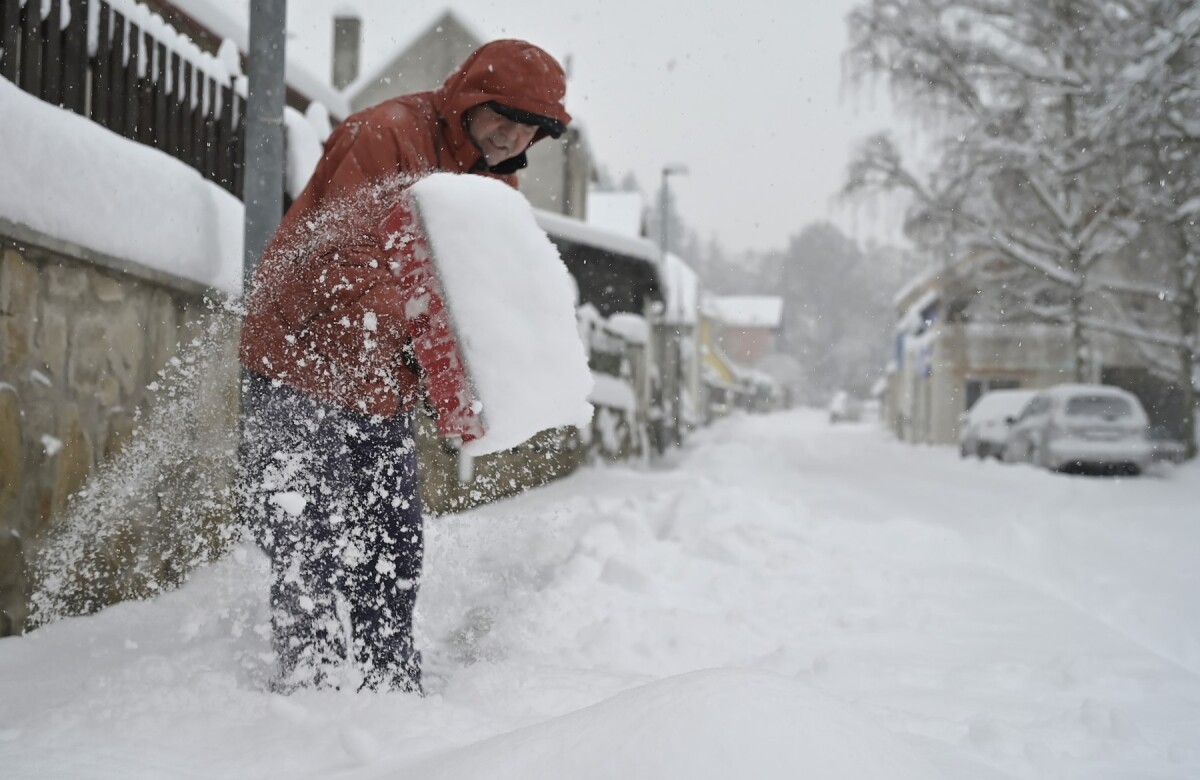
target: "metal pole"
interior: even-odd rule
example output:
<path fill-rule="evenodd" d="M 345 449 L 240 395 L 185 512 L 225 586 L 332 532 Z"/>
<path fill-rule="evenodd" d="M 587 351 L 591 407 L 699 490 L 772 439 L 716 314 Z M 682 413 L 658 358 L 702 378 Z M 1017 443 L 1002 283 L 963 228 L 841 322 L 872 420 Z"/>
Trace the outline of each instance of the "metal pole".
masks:
<path fill-rule="evenodd" d="M 282 217 L 284 190 L 284 136 L 286 17 L 286 0 L 251 0 L 248 57 L 248 83 L 243 197 L 244 209 L 243 302 L 249 294 L 261 256 Z M 248 369 L 240 369 L 239 396 L 241 413 L 238 419 L 239 466 L 237 479 L 239 494 L 245 489 L 250 459 L 245 426 L 247 412 L 250 407 L 251 380 Z M 250 525 L 251 517 L 244 512 L 248 505 L 238 500 L 239 516 L 244 525 Z"/>
<path fill-rule="evenodd" d="M 283 211 L 284 181 L 284 135 L 286 20 L 286 0 L 251 0 L 249 33 L 247 121 L 246 126 L 244 199 L 245 213 L 243 288 L 248 292 L 263 251 L 280 222 Z"/>
<path fill-rule="evenodd" d="M 658 330 L 659 334 L 656 346 L 660 353 L 656 358 L 664 370 L 660 384 L 662 391 L 662 412 L 669 415 L 669 419 L 664 420 L 659 434 L 664 440 L 669 429 L 671 440 L 676 445 L 682 444 L 682 424 L 680 419 L 682 412 L 682 336 L 677 327 L 673 339 L 668 331 L 669 324 L 664 320 Z M 669 246 L 669 232 L 668 215 L 669 203 L 669 177 L 674 174 L 688 174 L 688 166 L 678 163 L 663 165 L 661 193 L 660 267 L 666 275 Z M 670 373 L 670 387 L 667 387 L 667 369 Z"/>
<path fill-rule="evenodd" d="M 669 377 L 665 363 L 669 349 L 666 317 L 656 317 L 651 322 L 653 326 L 650 344 L 652 351 L 650 358 L 653 363 L 659 367 L 659 380 L 657 397 L 658 419 L 655 423 L 655 454 L 660 455 L 666 450 L 667 432 L 670 422 L 666 417 L 672 412 L 668 409 Z M 664 283 L 666 283 L 667 255 L 669 247 L 668 217 L 669 199 L 668 191 L 670 174 L 674 172 L 672 165 L 665 165 L 661 171 L 660 206 L 660 254 L 659 261 Z"/>

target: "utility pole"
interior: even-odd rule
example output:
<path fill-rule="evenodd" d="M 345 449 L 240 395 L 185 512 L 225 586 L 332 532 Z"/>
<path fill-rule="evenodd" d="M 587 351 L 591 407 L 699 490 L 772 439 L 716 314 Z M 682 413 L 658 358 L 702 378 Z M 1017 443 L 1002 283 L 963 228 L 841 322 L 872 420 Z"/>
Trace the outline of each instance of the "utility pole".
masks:
<path fill-rule="evenodd" d="M 249 294 L 263 251 L 282 218 L 284 187 L 284 117 L 285 95 L 286 0 L 251 0 L 248 55 L 248 90 L 246 106 L 243 203 L 244 211 L 243 303 Z M 249 407 L 250 380 L 245 367 L 240 369 L 239 396 L 241 413 L 238 419 L 239 474 L 246 462 L 245 415 Z"/>
<path fill-rule="evenodd" d="M 285 100 L 286 0 L 250 0 L 247 119 L 246 124 L 244 195 L 245 213 L 243 290 L 248 293 L 263 251 L 282 218 L 284 186 L 284 112 Z"/>
<path fill-rule="evenodd" d="M 662 420 L 656 433 L 660 452 L 666 448 L 668 431 L 671 443 L 679 446 L 682 442 L 682 389 L 683 379 L 682 337 L 677 328 L 674 335 L 667 331 L 671 324 L 667 318 L 654 328 L 659 334 L 650 340 L 658 356 L 659 364 L 665 367 L 668 374 L 660 379 L 661 396 L 660 413 L 667 418 Z M 670 206 L 669 189 L 669 177 L 673 175 L 685 175 L 689 173 L 688 167 L 680 163 L 668 163 L 661 170 L 662 181 L 660 195 L 660 269 L 666 283 L 669 247 L 669 225 L 668 214 Z M 661 386 L 669 382 L 669 387 Z"/>

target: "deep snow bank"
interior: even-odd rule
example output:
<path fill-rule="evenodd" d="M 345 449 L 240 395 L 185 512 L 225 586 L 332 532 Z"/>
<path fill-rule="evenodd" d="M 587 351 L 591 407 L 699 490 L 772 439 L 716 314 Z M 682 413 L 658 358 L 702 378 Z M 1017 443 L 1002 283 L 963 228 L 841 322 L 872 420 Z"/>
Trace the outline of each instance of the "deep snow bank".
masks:
<path fill-rule="evenodd" d="M 678 462 L 654 471 L 591 469 L 515 499 L 431 521 L 417 622 L 430 696 L 307 692 L 284 698 L 264 691 L 270 665 L 264 561 L 247 549 L 198 572 L 179 591 L 48 626 L 26 637 L 0 640 L 0 774 L 42 780 L 115 777 L 470 778 L 522 771 L 531 780 L 583 777 L 723 777 L 875 778 L 884 760 L 901 774 L 994 780 L 1200 777 L 1200 679 L 1165 651 L 1194 646 L 1200 635 L 1195 559 L 1200 558 L 1200 467 L 1188 466 L 1143 479 L 1091 479 L 958 459 L 952 449 L 899 446 L 865 426 L 829 426 L 820 412 L 728 420 L 693 437 Z"/>

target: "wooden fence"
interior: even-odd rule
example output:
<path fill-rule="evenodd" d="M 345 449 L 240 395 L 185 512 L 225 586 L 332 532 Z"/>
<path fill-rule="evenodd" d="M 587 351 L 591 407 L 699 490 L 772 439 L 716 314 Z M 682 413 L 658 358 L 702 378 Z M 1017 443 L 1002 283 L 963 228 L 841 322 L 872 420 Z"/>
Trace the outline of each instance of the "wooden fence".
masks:
<path fill-rule="evenodd" d="M 187 164 L 241 199 L 243 190 L 244 98 L 150 33 L 137 26 L 103 0 L 0 0 L 0 74 L 30 94 L 89 118 L 121 136 L 158 149 Z"/>

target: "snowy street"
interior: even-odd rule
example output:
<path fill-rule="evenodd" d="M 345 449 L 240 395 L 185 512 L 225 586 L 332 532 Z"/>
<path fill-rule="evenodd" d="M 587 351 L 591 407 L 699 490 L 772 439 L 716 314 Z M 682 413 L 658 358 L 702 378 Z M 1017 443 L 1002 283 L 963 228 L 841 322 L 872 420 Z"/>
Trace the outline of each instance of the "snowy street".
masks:
<path fill-rule="evenodd" d="M 429 696 L 306 692 L 285 698 L 267 692 L 266 562 L 245 547 L 197 574 L 179 592 L 47 626 L 25 637 L 0 639 L 0 676 L 22 705 L 0 707 L 0 776 L 15 778 L 311 777 L 398 778 L 930 778 L 1200 778 L 1200 470 L 1195 463 L 1130 480 L 1057 475 L 1026 467 L 959 459 L 954 449 L 902 446 L 870 424 L 830 426 L 823 412 L 799 411 L 726 420 L 696 434 L 670 461 L 650 470 L 598 467 L 529 494 L 455 517 L 432 520 L 418 625 Z"/>
<path fill-rule="evenodd" d="M 210 0 L 0 0 L 0 267 L 0 780 L 1200 780 L 1200 0 L 669 2 Z"/>

